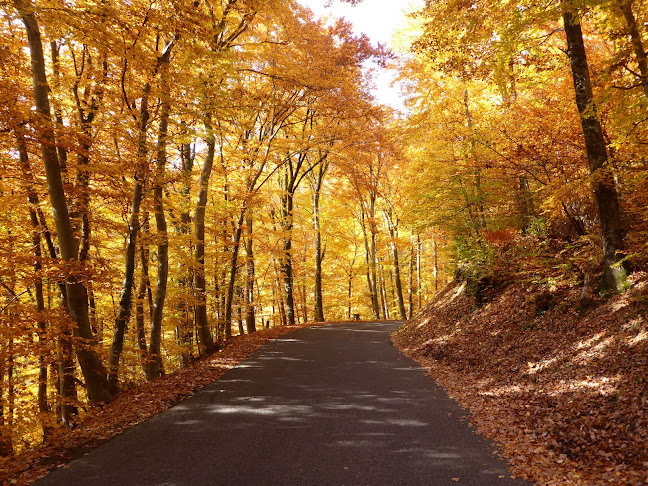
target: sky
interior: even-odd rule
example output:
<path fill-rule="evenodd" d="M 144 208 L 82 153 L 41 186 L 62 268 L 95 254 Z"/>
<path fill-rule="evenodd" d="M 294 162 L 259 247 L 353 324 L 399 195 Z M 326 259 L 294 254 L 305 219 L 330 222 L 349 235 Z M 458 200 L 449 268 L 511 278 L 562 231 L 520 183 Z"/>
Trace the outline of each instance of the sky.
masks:
<path fill-rule="evenodd" d="M 337 0 L 297 0 L 303 5 L 307 6 L 318 16 L 330 15 L 336 17 L 343 17 L 352 23 L 357 34 L 364 33 L 375 43 L 381 43 L 389 47 L 393 36 L 396 31 L 405 21 L 405 11 L 410 11 L 423 4 L 423 0 L 364 0 L 355 7 Z M 375 81 L 377 88 L 374 94 L 380 103 L 386 104 L 402 111 L 405 109 L 397 86 L 390 86 L 395 73 L 390 71 L 380 69 Z M 326 4 L 331 4 L 327 8 Z"/>

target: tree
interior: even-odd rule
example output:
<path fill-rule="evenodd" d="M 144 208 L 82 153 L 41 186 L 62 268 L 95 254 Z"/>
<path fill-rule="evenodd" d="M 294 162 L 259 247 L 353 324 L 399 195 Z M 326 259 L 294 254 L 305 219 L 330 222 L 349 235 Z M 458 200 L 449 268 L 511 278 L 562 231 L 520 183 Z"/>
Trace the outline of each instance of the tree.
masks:
<path fill-rule="evenodd" d="M 626 272 L 623 264 L 624 252 L 623 229 L 621 225 L 621 217 L 615 179 L 609 164 L 606 147 L 594 100 L 578 11 L 572 10 L 569 6 L 564 6 L 563 18 L 568 48 L 567 52 L 571 65 L 576 99 L 585 141 L 593 187 L 598 209 L 603 241 L 604 269 L 602 280 L 607 288 L 620 291 L 627 287 Z"/>
<path fill-rule="evenodd" d="M 72 319 L 75 323 L 74 336 L 90 343 L 94 342 L 89 320 L 87 289 L 80 277 L 72 272 L 79 259 L 79 244 L 73 230 L 58 158 L 54 143 L 54 132 L 52 124 L 44 56 L 40 33 L 33 6 L 23 0 L 16 0 L 15 5 L 25 26 L 29 42 L 32 65 L 33 94 L 37 110 L 40 117 L 38 126 L 43 159 L 47 177 L 48 190 L 57 230 L 60 253 L 69 273 L 66 279 L 66 291 L 68 308 Z M 111 394 L 103 365 L 97 353 L 91 348 L 82 345 L 76 347 L 77 358 L 83 371 L 89 400 L 96 403 L 106 402 L 110 399 Z"/>

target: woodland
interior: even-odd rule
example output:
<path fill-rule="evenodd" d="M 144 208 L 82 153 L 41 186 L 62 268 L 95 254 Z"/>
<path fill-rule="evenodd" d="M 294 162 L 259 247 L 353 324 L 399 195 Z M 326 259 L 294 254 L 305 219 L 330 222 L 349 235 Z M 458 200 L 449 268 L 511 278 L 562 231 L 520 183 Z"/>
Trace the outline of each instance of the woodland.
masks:
<path fill-rule="evenodd" d="M 564 301 L 576 313 L 569 325 L 580 328 L 590 314 L 624 298 L 633 302 L 632 326 L 622 334 L 639 369 L 646 371 L 646 301 L 647 163 L 642 150 L 648 141 L 648 59 L 645 42 L 648 8 L 642 0 L 430 0 L 410 17 L 390 49 L 355 34 L 348 22 L 320 20 L 294 0 L 0 0 L 0 205 L 0 413 L 0 457 L 20 457 L 70 433 L 130 392 L 189 369 L 238 339 L 262 330 L 325 321 L 385 319 L 412 320 L 416 327 L 402 333 L 417 359 L 448 362 L 449 351 L 431 347 L 434 340 L 459 335 L 427 319 L 459 285 L 467 301 L 445 315 L 459 319 L 496 301 L 511 312 L 531 306 L 512 331 L 480 321 L 463 348 L 472 352 L 481 335 L 500 336 L 495 349 L 514 350 L 534 340 L 523 332 L 551 328 L 548 312 Z M 372 94 L 372 65 L 395 69 L 408 104 L 404 114 L 379 103 Z M 633 373 L 633 408 L 648 409 L 645 375 Z M 514 282 L 526 299 L 495 300 Z M 619 333 L 602 312 L 598 332 Z M 498 376 L 494 361 L 481 371 Z M 459 369 L 467 364 L 454 354 Z"/>

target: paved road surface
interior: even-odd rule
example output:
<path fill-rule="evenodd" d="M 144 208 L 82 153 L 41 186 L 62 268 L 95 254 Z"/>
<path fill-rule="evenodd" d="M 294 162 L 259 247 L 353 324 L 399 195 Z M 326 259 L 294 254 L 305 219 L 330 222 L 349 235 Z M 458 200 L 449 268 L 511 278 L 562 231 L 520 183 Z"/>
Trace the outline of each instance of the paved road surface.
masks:
<path fill-rule="evenodd" d="M 251 358 L 191 398 L 131 429 L 36 483 L 40 486 L 98 486 L 102 485 L 135 486 L 233 486 L 237 485 L 336 486 L 354 485 L 377 486 L 408 485 L 521 486 L 529 483 L 511 479 L 505 465 L 493 455 L 494 446 L 476 434 L 461 417 L 465 413 L 410 360 L 400 355 L 390 342 L 389 335 L 399 325 L 394 323 L 352 323 L 302 329 L 265 345 Z"/>

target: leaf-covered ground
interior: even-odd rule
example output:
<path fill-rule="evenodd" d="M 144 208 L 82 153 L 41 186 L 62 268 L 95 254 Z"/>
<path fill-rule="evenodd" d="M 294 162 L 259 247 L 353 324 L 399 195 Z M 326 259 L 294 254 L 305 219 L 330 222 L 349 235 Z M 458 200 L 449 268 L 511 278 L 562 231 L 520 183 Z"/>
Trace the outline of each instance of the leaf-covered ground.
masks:
<path fill-rule="evenodd" d="M 0 463 L 0 482 L 4 485 L 26 485 L 42 477 L 55 468 L 60 467 L 71 460 L 80 456 L 121 432 L 125 429 L 144 421 L 188 397 L 224 374 L 230 369 L 247 358 L 260 346 L 266 342 L 304 326 L 278 327 L 233 338 L 219 351 L 203 358 L 187 367 L 149 383 L 134 387 L 120 393 L 115 400 L 101 409 L 94 410 L 72 431 L 62 430 L 59 435 L 40 447 Z"/>
<path fill-rule="evenodd" d="M 585 310 L 579 306 L 580 290 L 519 282 L 488 289 L 480 304 L 459 283 L 448 286 L 417 316 L 393 335 L 393 342 L 405 353 L 422 364 L 434 379 L 471 412 L 471 420 L 482 434 L 497 442 L 511 462 L 513 474 L 541 485 L 648 485 L 648 276 L 635 273 L 632 287 L 627 293 L 605 300 L 598 298 Z"/>

